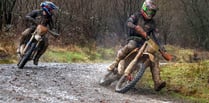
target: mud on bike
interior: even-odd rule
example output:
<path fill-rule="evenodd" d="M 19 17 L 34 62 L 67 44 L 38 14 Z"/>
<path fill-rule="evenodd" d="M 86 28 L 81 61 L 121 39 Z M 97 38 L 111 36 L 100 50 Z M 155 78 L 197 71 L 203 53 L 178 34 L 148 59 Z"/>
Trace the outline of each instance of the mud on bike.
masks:
<path fill-rule="evenodd" d="M 36 28 L 34 32 L 32 34 L 30 38 L 27 42 L 26 44 L 22 44 L 20 47 L 20 53 L 18 64 L 17 63 L 18 68 L 22 69 L 29 60 L 34 60 L 38 52 L 41 48 L 41 41 L 42 43 L 47 33 L 48 32 L 55 37 L 59 36 L 60 35 L 50 30 L 46 27 L 42 25 L 39 24 Z"/>

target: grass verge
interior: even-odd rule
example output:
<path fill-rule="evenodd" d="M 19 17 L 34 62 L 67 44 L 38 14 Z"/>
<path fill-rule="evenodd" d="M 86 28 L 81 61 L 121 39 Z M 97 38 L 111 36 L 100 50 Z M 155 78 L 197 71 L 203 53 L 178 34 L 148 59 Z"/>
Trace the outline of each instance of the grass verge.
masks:
<path fill-rule="evenodd" d="M 190 49 L 186 49 L 170 46 L 168 46 L 168 52 L 174 55 L 175 56 L 175 60 L 170 63 L 163 65 L 160 66 L 161 70 L 161 76 L 162 80 L 165 80 L 167 84 L 166 88 L 161 91 L 160 94 L 165 94 L 170 95 L 175 98 L 184 99 L 186 99 L 192 102 L 197 103 L 209 103 L 209 60 L 207 60 L 208 56 L 208 53 L 203 52 L 205 53 L 199 52 L 201 59 L 201 60 L 194 62 L 190 62 L 193 61 L 189 59 L 193 56 L 194 50 Z M 148 68 L 138 86 L 141 87 L 153 89 L 153 84 L 152 77 L 149 69 L 148 71 Z"/>
<path fill-rule="evenodd" d="M 167 85 L 166 89 L 162 90 L 159 94 L 166 95 L 170 95 L 175 98 L 186 99 L 199 103 L 208 103 L 209 99 L 209 80 L 208 82 L 209 76 L 209 61 L 205 60 L 203 60 L 199 62 L 194 63 L 190 63 L 188 62 L 190 58 L 188 57 L 193 54 L 193 50 L 189 49 L 184 49 L 176 47 L 170 46 L 168 46 L 168 52 L 175 55 L 175 61 L 172 63 L 164 65 L 161 66 L 161 75 L 162 79 L 166 81 Z M 113 49 L 97 48 L 93 49 L 95 50 L 90 50 L 89 48 L 85 48 L 74 46 L 64 47 L 66 48 L 60 47 L 55 47 L 51 46 L 41 58 L 40 60 L 43 62 L 63 62 L 67 63 L 76 62 L 83 62 L 88 63 L 103 62 L 111 60 L 113 60 L 115 56 L 115 52 Z M 15 49 L 14 46 L 10 47 L 9 48 L 6 44 L 5 48 L 0 48 L 1 54 L 5 54 L 0 56 L 0 63 L 3 64 L 12 63 L 16 63 L 17 61 L 17 57 L 15 53 Z M 139 84 L 140 87 L 145 88 L 153 88 L 153 82 L 151 78 L 151 74 L 149 70 L 148 69 Z"/>

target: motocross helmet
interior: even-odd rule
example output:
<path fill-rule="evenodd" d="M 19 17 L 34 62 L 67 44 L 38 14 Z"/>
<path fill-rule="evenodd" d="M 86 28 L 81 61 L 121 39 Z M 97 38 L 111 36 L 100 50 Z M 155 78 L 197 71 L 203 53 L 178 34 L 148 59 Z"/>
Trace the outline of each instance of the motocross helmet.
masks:
<path fill-rule="evenodd" d="M 52 10 L 60 9 L 52 2 L 48 1 L 45 1 L 40 4 L 40 5 L 43 11 L 44 10 L 50 17 L 52 14 Z"/>
<path fill-rule="evenodd" d="M 155 15 L 158 9 L 158 8 L 154 2 L 154 0 L 146 0 L 143 4 L 141 9 L 142 15 L 143 15 L 145 19 L 152 19 Z"/>

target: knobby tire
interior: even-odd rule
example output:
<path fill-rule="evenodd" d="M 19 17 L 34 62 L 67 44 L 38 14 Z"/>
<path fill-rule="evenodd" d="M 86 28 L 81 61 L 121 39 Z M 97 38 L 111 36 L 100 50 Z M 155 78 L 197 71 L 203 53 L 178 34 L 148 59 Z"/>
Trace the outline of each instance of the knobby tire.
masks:
<path fill-rule="evenodd" d="M 25 54 L 20 60 L 18 64 L 18 68 L 21 69 L 23 68 L 29 59 L 36 45 L 34 44 L 36 43 L 32 43 L 30 47 Z"/>
<path fill-rule="evenodd" d="M 143 63 L 139 64 L 141 65 L 139 69 L 139 70 L 136 75 L 132 81 L 130 81 L 130 83 L 125 85 L 124 87 L 120 87 L 121 83 L 125 80 L 128 78 L 124 75 L 120 78 L 116 85 L 115 91 L 119 93 L 124 93 L 128 91 L 135 86 L 137 82 L 141 79 L 146 69 Z"/>

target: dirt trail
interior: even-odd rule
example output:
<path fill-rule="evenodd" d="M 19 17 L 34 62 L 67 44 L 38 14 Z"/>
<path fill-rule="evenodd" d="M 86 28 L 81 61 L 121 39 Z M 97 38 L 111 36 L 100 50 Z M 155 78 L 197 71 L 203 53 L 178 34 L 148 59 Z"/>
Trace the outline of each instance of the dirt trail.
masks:
<path fill-rule="evenodd" d="M 24 69 L 18 69 L 15 64 L 7 65 L 0 65 L 0 103 L 172 103 L 177 102 L 170 99 L 166 99 L 166 98 L 162 96 L 158 96 L 154 91 L 146 94 L 146 90 L 132 90 L 126 94 L 122 94 L 114 92 L 114 88 L 112 86 L 108 87 L 103 87 L 98 84 L 98 80 L 105 72 L 105 68 L 109 64 L 68 64 L 46 63 L 42 63 L 38 65 L 40 66 L 35 66 L 29 63 Z"/>

